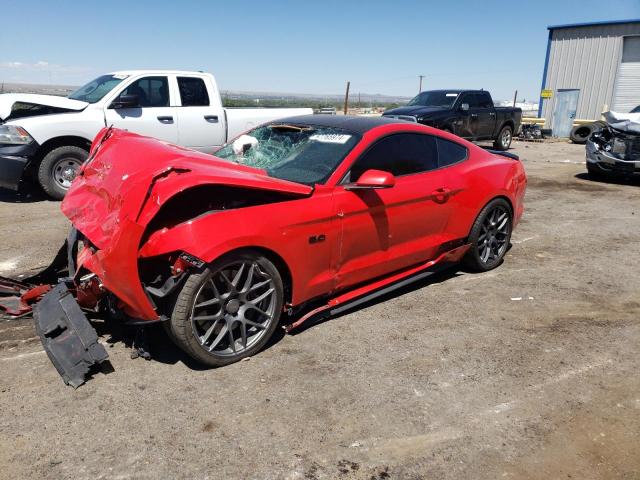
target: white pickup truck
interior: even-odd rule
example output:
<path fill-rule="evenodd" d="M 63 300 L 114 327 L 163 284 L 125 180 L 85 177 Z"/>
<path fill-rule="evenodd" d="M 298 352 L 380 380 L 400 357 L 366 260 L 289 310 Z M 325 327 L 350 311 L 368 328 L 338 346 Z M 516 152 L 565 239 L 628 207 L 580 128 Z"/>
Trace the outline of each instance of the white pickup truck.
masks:
<path fill-rule="evenodd" d="M 98 77 L 65 98 L 47 95 L 25 94 L 0 94 L 0 186 L 16 190 L 24 178 L 35 178 L 50 197 L 61 199 L 68 189 L 78 169 L 87 156 L 91 142 L 100 129 L 106 126 L 113 126 L 204 152 L 211 153 L 237 135 L 261 123 L 288 116 L 311 114 L 312 108 L 223 108 L 218 88 L 213 75 L 201 72 L 144 70 L 115 72 Z"/>

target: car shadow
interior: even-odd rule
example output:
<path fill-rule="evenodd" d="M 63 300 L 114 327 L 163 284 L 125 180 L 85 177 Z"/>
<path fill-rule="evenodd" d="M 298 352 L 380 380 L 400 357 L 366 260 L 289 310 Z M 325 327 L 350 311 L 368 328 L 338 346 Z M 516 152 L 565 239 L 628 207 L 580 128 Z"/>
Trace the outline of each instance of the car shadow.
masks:
<path fill-rule="evenodd" d="M 42 190 L 39 186 L 29 182 L 21 182 L 18 191 L 11 190 L 0 187 L 0 202 L 9 203 L 32 203 L 51 200 Z"/>
<path fill-rule="evenodd" d="M 582 172 L 575 175 L 574 177 L 578 179 L 592 182 L 597 183 L 619 185 L 640 186 L 640 175 L 617 175 L 613 174 L 609 175 L 605 175 L 598 177 L 594 177 L 590 175 L 586 172 Z"/>
<path fill-rule="evenodd" d="M 112 346 L 117 343 L 122 343 L 133 352 L 140 344 L 138 334 L 142 328 L 144 332 L 144 346 L 150 354 L 149 360 L 172 365 L 180 362 L 191 370 L 200 371 L 211 370 L 217 368 L 204 365 L 193 359 L 176 345 L 159 322 L 153 323 L 143 327 L 127 326 L 118 321 L 105 320 L 100 317 L 91 318 L 91 322 L 100 337 L 106 337 L 106 346 Z M 335 315 L 319 315 L 308 319 L 303 325 L 292 331 L 289 335 L 297 335 L 326 322 L 339 319 L 344 316 L 390 300 L 429 286 L 443 282 L 462 275 L 476 273 L 467 270 L 460 264 L 455 264 L 426 278 L 416 281 L 363 303 L 352 307 Z M 281 327 L 294 322 L 303 315 L 314 308 L 320 306 L 323 302 L 314 302 L 298 313 L 288 318 L 282 318 L 280 324 L 262 350 L 267 350 L 281 341 L 287 333 Z"/>

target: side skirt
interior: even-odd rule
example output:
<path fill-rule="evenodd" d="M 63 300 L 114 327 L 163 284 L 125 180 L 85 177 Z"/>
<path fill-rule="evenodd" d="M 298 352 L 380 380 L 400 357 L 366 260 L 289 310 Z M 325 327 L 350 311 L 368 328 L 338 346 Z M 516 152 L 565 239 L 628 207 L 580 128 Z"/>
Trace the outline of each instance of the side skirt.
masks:
<path fill-rule="evenodd" d="M 428 277 L 445 269 L 455 263 L 459 262 L 470 247 L 469 243 L 441 254 L 435 259 L 419 265 L 410 269 L 390 276 L 342 294 L 329 300 L 326 304 L 312 310 L 304 315 L 294 322 L 284 327 L 285 331 L 289 333 L 298 328 L 304 323 L 312 319 L 316 320 L 338 314 L 417 281 Z"/>

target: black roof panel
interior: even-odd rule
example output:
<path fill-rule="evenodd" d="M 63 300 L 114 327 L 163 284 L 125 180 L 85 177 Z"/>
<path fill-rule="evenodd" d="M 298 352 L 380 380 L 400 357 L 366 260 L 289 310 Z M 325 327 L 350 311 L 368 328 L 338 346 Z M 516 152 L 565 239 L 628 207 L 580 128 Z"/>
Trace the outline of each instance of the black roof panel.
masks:
<path fill-rule="evenodd" d="M 362 134 L 374 128 L 387 124 L 410 123 L 403 120 L 385 117 L 367 117 L 347 115 L 330 115 L 318 114 L 316 115 L 308 115 L 289 117 L 270 122 L 272 124 L 281 124 L 304 125 L 332 128 L 340 128 L 355 133 Z"/>

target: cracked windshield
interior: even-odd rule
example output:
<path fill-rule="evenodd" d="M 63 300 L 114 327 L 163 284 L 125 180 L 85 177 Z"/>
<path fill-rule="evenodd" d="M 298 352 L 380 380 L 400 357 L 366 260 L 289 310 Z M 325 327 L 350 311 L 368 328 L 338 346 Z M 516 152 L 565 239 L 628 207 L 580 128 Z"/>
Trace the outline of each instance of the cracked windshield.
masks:
<path fill-rule="evenodd" d="M 341 129 L 311 126 L 283 125 L 270 125 L 257 128 L 241 136 L 215 153 L 217 157 L 245 165 L 263 169 L 272 177 L 308 185 L 320 184 L 325 182 L 344 158 L 359 141 L 359 136 Z"/>

